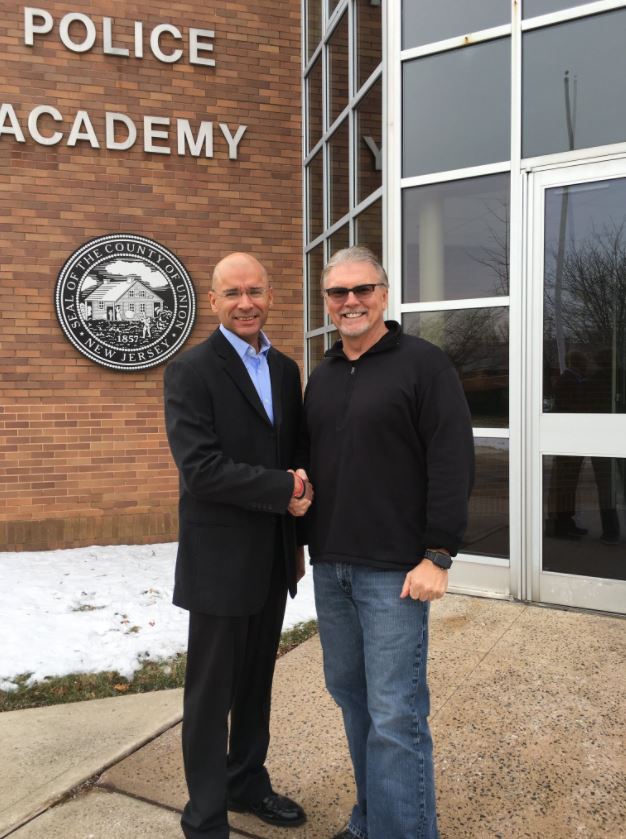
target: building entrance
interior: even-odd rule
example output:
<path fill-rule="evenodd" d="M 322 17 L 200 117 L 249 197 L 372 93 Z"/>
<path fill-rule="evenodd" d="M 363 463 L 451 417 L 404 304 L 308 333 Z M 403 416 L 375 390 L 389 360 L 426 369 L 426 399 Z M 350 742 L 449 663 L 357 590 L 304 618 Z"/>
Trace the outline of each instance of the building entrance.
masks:
<path fill-rule="evenodd" d="M 529 360 L 528 377 L 530 396 L 526 415 L 528 479 L 526 493 L 530 522 L 528 595 L 536 601 L 626 613 L 626 159 L 587 165 L 576 165 L 534 173 L 530 178 L 530 252 L 528 287 Z"/>

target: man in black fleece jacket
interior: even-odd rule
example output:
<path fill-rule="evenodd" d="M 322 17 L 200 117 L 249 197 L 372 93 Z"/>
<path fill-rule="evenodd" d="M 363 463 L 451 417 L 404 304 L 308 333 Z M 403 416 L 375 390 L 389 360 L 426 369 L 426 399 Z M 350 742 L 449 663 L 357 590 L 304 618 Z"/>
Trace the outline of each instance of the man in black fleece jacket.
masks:
<path fill-rule="evenodd" d="M 424 340 L 403 334 L 400 324 L 384 320 L 388 291 L 387 275 L 370 251 L 355 246 L 335 253 L 324 270 L 322 280 L 327 310 L 342 339 L 336 343 L 310 377 L 304 400 L 310 457 L 310 476 L 317 494 L 309 515 L 309 550 L 314 568 L 315 592 L 327 687 L 341 708 L 354 769 L 358 797 L 347 828 L 338 837 L 366 839 L 430 839 L 438 837 L 426 673 L 429 601 L 444 596 L 448 582 L 448 569 L 466 528 L 468 499 L 473 479 L 473 437 L 468 407 L 456 372 L 444 352 Z"/>

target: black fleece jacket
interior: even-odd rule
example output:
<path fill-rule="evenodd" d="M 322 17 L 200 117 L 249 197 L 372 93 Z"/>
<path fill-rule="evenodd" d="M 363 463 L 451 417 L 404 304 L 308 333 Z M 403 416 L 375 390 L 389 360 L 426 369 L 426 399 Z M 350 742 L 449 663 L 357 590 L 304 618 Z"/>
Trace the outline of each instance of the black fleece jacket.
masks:
<path fill-rule="evenodd" d="M 386 336 L 354 362 L 344 355 L 341 341 L 334 345 L 311 375 L 305 394 L 305 414 L 309 445 L 309 474 L 315 490 L 315 499 L 308 516 L 309 553 L 313 562 L 345 562 L 385 569 L 405 570 L 418 564 L 426 548 L 446 548 L 455 556 L 466 526 L 468 500 L 473 480 L 474 453 L 470 413 L 456 372 L 446 355 L 430 342 L 403 333 L 399 324 L 389 320 Z"/>

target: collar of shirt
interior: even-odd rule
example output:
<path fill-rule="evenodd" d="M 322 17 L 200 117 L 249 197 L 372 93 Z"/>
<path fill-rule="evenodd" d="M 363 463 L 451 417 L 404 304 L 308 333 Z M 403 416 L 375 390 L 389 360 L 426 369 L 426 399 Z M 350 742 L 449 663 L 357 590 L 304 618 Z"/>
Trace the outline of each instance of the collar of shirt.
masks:
<path fill-rule="evenodd" d="M 259 332 L 259 342 L 260 348 L 258 354 L 250 344 L 242 339 L 234 333 L 220 324 L 219 329 L 243 361 L 245 356 L 256 358 L 259 355 L 266 355 L 271 347 L 271 343 L 263 331 Z"/>
<path fill-rule="evenodd" d="M 247 371 L 270 421 L 273 425 L 274 419 L 270 371 L 268 361 L 268 354 L 271 344 L 262 331 L 259 336 L 259 352 L 257 353 L 252 346 L 231 331 L 220 325 L 220 330 L 239 356 Z"/>

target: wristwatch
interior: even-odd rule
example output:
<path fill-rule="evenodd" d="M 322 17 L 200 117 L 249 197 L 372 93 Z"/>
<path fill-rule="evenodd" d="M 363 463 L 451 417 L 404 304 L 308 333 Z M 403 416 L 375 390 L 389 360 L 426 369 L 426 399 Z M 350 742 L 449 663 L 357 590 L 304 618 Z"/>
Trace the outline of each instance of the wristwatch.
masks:
<path fill-rule="evenodd" d="M 452 559 L 446 552 L 430 549 L 426 549 L 424 552 L 424 557 L 430 560 L 433 564 L 447 571 L 452 565 Z"/>

